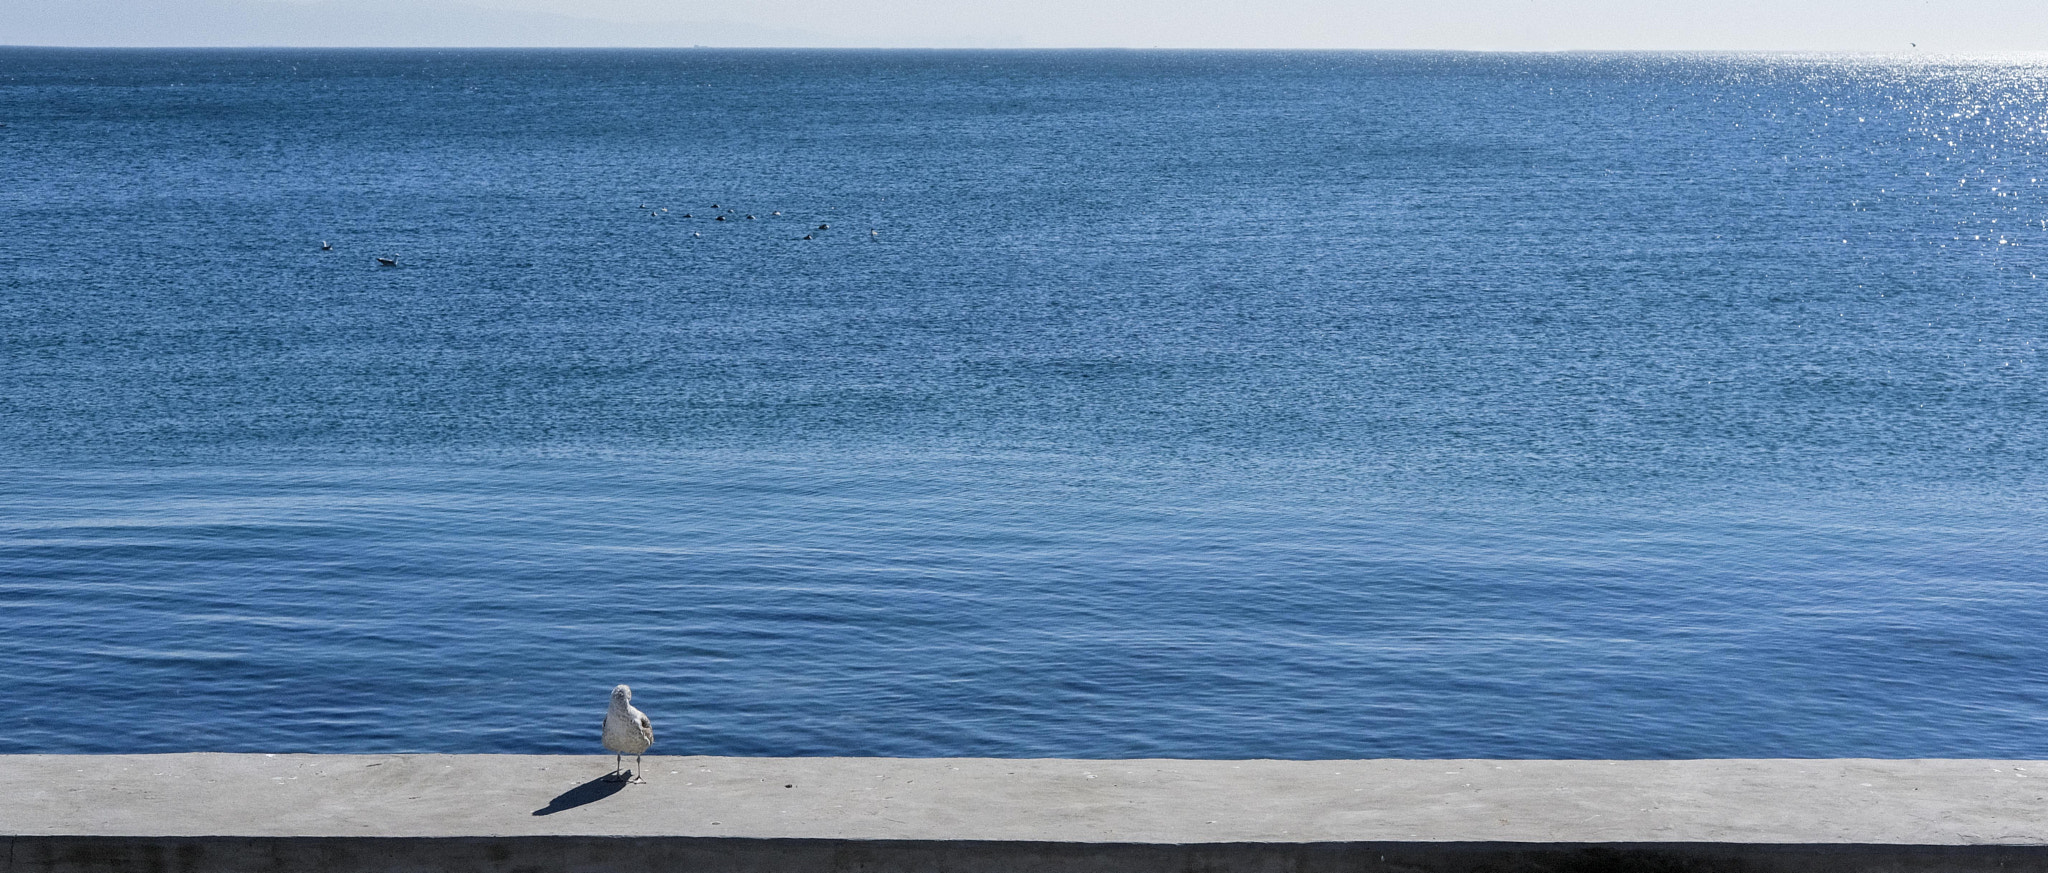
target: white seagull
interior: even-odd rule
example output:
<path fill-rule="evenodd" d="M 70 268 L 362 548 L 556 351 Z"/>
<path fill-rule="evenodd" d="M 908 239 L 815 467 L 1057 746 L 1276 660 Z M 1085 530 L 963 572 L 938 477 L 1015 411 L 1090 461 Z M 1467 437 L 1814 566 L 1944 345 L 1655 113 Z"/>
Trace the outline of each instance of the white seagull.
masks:
<path fill-rule="evenodd" d="M 615 752 L 615 770 L 605 778 L 612 781 L 645 782 L 639 771 L 643 754 L 653 741 L 653 732 L 651 722 L 646 715 L 631 705 L 631 689 L 622 683 L 612 690 L 610 704 L 602 726 L 602 740 L 604 747 Z M 634 754 L 636 758 L 636 770 L 626 772 L 622 766 L 622 754 Z"/>

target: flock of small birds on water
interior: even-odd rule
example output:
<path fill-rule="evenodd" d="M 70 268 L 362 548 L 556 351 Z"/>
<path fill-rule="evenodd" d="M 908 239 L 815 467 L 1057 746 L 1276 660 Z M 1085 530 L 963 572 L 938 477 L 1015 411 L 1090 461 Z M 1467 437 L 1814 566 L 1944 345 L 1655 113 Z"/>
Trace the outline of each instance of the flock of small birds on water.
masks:
<path fill-rule="evenodd" d="M 710 206 L 710 220 L 718 222 L 758 220 L 758 216 L 750 213 L 739 213 L 736 208 L 714 203 Z M 672 216 L 671 208 L 640 204 L 639 209 L 646 212 L 650 217 L 659 218 Z M 799 240 L 814 240 L 823 232 L 831 229 L 830 223 L 819 223 L 815 229 L 802 236 Z M 373 256 L 380 267 L 398 267 L 397 257 Z M 321 240 L 320 251 L 330 252 L 334 250 L 330 241 Z M 880 242 L 881 238 L 878 230 L 871 229 L 868 234 L 871 241 Z M 697 219 L 695 212 L 682 212 L 678 217 L 684 219 Z M 773 211 L 768 214 L 771 218 L 784 216 L 783 211 Z M 702 232 L 692 232 L 692 238 L 702 237 Z"/>
<path fill-rule="evenodd" d="M 735 207 L 726 207 L 717 202 L 710 205 L 710 220 L 718 222 L 758 220 L 759 216 L 749 213 L 740 213 Z M 639 208 L 654 218 L 677 217 L 683 219 L 695 219 L 699 217 L 694 212 L 673 213 L 670 208 L 641 203 Z M 815 230 L 802 236 L 800 240 L 814 240 L 819 232 L 826 231 L 831 227 L 829 223 L 820 223 Z M 880 242 L 880 231 L 871 229 L 868 234 L 871 240 Z M 769 212 L 769 218 L 781 217 L 785 214 L 780 211 Z M 693 232 L 692 237 L 702 237 L 702 232 Z"/>

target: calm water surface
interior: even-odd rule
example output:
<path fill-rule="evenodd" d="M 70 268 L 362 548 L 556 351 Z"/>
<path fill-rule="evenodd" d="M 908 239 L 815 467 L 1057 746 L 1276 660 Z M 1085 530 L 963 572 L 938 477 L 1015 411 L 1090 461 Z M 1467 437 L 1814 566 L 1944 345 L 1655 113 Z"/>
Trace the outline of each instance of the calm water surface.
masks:
<path fill-rule="evenodd" d="M 1066 52 L 0 51 L 0 753 L 190 751 L 592 752 L 608 687 L 629 681 L 668 754 L 1286 757 L 2048 756 L 2048 389 L 2041 353 L 2048 316 L 2048 58 Z"/>

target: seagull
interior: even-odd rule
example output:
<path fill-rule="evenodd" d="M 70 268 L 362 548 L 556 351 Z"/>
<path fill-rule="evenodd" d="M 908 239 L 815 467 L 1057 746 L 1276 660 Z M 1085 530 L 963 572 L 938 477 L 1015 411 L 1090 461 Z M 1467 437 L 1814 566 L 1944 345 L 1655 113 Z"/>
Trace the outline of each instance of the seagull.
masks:
<path fill-rule="evenodd" d="M 653 740 L 652 725 L 646 715 L 631 705 L 631 688 L 621 683 L 612 690 L 610 704 L 602 725 L 602 742 L 606 748 L 615 752 L 615 770 L 607 776 L 607 780 L 645 783 L 645 779 L 637 772 L 641 766 L 641 757 Z M 629 753 L 636 755 L 636 771 L 625 771 L 622 765 L 622 756 Z"/>
<path fill-rule="evenodd" d="M 378 264 L 385 267 L 393 267 L 397 266 L 397 262 L 395 258 L 379 257 L 375 257 Z"/>
<path fill-rule="evenodd" d="M 818 227 L 819 230 L 829 229 L 829 224 L 820 224 Z"/>
<path fill-rule="evenodd" d="M 332 249 L 331 243 L 323 240 L 321 244 L 321 251 L 331 251 Z"/>

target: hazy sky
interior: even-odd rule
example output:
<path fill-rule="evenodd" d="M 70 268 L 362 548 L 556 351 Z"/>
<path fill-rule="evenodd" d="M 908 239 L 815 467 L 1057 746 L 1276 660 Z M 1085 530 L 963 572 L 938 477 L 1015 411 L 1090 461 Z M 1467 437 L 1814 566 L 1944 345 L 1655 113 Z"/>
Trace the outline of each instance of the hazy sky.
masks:
<path fill-rule="evenodd" d="M 1830 50 L 1955 52 L 2048 50 L 2048 0 L 1471 0 L 115 0 L 113 0 L 0 0 L 0 45 L 710 45 L 1006 47 L 1266 47 L 1511 50 L 1630 49 Z"/>

